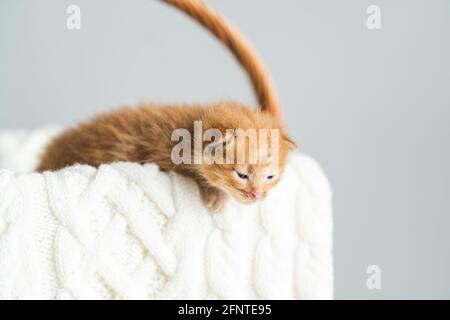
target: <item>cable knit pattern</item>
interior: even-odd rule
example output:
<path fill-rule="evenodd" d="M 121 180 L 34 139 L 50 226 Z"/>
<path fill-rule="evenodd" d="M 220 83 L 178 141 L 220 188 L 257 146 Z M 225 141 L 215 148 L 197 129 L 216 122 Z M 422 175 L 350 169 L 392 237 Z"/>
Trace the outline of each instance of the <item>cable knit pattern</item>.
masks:
<path fill-rule="evenodd" d="M 0 299 L 225 299 L 232 298 L 265 299 L 272 298 L 329 299 L 333 296 L 331 194 L 328 181 L 315 161 L 303 154 L 295 154 L 290 157 L 283 180 L 270 192 L 267 200 L 257 205 L 247 206 L 230 201 L 221 213 L 211 214 L 202 206 L 196 184 L 189 179 L 175 174 L 160 172 L 155 164 L 116 163 L 96 168 L 78 165 L 55 172 L 37 173 L 19 173 L 0 169 Z"/>

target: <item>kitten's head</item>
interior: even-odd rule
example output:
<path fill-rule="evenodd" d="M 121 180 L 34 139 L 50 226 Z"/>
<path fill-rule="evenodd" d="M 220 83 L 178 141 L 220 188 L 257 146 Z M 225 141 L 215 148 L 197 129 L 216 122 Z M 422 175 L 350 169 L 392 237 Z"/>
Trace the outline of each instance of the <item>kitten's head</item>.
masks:
<path fill-rule="evenodd" d="M 250 117 L 247 110 L 247 114 L 240 112 L 234 115 L 241 121 L 234 121 L 242 126 L 241 130 L 246 130 L 244 135 L 242 131 L 236 130 L 232 133 L 227 133 L 225 129 L 229 129 L 232 121 L 228 123 L 228 127 L 219 129 L 223 134 L 221 139 L 215 139 L 204 147 L 204 153 L 214 157 L 215 163 L 202 165 L 201 173 L 207 183 L 225 192 L 236 200 L 242 203 L 253 203 L 266 197 L 270 189 L 274 187 L 280 180 L 285 168 L 288 152 L 297 148 L 295 144 L 286 134 L 276 119 L 267 114 L 251 110 Z M 254 136 L 248 134 L 248 129 L 255 131 Z M 222 118 L 222 124 L 228 122 Z M 230 162 L 230 153 L 234 159 Z M 223 163 L 217 163 L 221 157 Z M 275 135 L 270 134 L 275 128 Z M 242 117 L 250 121 L 242 121 Z"/>

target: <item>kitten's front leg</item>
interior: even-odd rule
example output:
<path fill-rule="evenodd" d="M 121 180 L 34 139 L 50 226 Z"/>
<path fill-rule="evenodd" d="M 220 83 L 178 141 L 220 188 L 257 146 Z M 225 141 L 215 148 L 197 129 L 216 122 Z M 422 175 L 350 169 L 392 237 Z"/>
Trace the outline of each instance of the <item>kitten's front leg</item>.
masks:
<path fill-rule="evenodd" d="M 215 212 L 220 211 L 223 207 L 227 199 L 226 193 L 218 189 L 207 184 L 198 182 L 199 189 L 203 203 L 210 211 Z"/>

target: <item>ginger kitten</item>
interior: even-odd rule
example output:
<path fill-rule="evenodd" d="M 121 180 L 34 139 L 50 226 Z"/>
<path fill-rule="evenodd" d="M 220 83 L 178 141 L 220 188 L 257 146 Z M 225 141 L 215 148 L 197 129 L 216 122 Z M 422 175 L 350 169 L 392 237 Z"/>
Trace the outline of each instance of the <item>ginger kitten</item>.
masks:
<path fill-rule="evenodd" d="M 296 148 L 295 143 L 288 138 L 278 119 L 269 113 L 251 108 L 232 102 L 224 102 L 206 106 L 192 105 L 166 106 L 162 105 L 142 105 L 137 108 L 124 107 L 98 116 L 73 128 L 68 128 L 50 142 L 43 153 L 37 171 L 55 170 L 78 163 L 95 166 L 118 161 L 127 161 L 141 163 L 156 163 L 162 170 L 175 172 L 191 177 L 197 182 L 203 202 L 212 211 L 220 210 L 229 195 L 241 203 L 251 203 L 265 198 L 269 190 L 279 182 L 284 170 L 288 151 Z M 194 121 L 201 121 L 203 132 L 209 129 L 218 129 L 223 136 L 200 144 L 200 152 L 207 157 L 200 163 L 177 163 L 173 158 L 173 149 L 180 141 L 173 141 L 172 132 L 182 129 L 191 136 L 190 146 L 195 145 Z M 279 129 L 279 139 L 275 145 L 277 149 L 263 147 L 259 144 L 252 148 L 248 138 L 241 139 L 234 134 L 229 134 L 229 129 L 254 129 L 259 140 L 261 130 Z M 229 154 L 235 159 L 232 163 L 226 161 Z M 212 155 L 218 160 L 212 163 L 208 157 Z M 192 159 L 196 159 L 192 147 Z M 272 143 L 271 135 L 267 140 Z M 241 152 L 242 157 L 237 161 Z"/>

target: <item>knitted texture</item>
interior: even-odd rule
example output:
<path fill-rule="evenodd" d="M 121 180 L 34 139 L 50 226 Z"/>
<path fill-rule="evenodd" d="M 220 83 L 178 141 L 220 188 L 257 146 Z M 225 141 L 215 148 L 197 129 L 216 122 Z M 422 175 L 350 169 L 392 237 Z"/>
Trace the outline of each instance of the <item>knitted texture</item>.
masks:
<path fill-rule="evenodd" d="M 211 214 L 201 204 L 197 187 L 192 180 L 175 174 L 162 172 L 153 164 L 116 163 L 95 168 L 88 166 L 78 165 L 55 172 L 37 173 L 20 173 L 0 169 L 0 299 L 224 299 L 333 298 L 331 193 L 327 179 L 315 161 L 303 154 L 295 154 L 290 157 L 283 180 L 269 194 L 268 198 L 260 204 L 249 206 L 229 201 L 223 212 Z"/>

